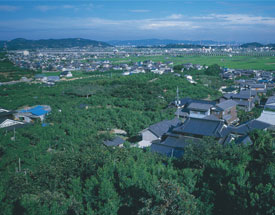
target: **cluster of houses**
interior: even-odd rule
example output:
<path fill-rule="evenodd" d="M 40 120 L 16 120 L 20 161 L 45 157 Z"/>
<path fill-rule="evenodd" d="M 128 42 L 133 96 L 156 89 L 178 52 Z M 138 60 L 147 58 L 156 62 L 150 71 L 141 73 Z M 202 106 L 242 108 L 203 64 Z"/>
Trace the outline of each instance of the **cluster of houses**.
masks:
<path fill-rule="evenodd" d="M 23 52 L 15 52 L 8 55 L 9 59 L 16 65 L 20 67 L 33 70 L 52 71 L 69 71 L 67 72 L 76 71 L 91 72 L 95 71 L 102 72 L 114 70 L 120 70 L 124 72 L 124 75 L 127 75 L 137 73 L 144 73 L 148 71 L 155 72 L 153 73 L 161 74 L 169 72 L 173 72 L 173 62 L 167 62 L 163 63 L 159 62 L 156 63 L 150 60 L 141 62 L 133 63 L 121 63 L 119 64 L 110 62 L 109 60 L 104 60 L 106 56 L 110 58 L 113 57 L 113 52 L 110 56 L 106 51 L 105 55 L 101 56 L 103 60 L 98 60 L 98 56 L 95 54 L 84 53 L 78 52 L 73 52 L 69 53 L 65 52 L 50 53 L 32 52 L 25 51 Z"/>
<path fill-rule="evenodd" d="M 240 125 L 237 111 L 237 107 L 249 111 L 255 106 L 255 102 L 259 102 L 259 94 L 264 92 L 260 88 L 259 90 L 252 88 L 249 90 L 244 90 L 235 94 L 226 94 L 217 101 L 211 101 L 187 98 L 177 99 L 170 104 L 176 107 L 175 118 L 171 120 L 164 120 L 148 127 L 140 132 L 141 141 L 137 142 L 137 147 L 143 148 L 148 147 L 154 152 L 168 156 L 179 157 L 184 153 L 184 149 L 187 145 L 201 142 L 206 137 L 211 137 L 216 140 L 218 144 L 225 144 L 233 142 L 237 144 L 253 144 L 249 136 L 250 132 L 256 129 L 265 130 L 275 130 L 275 96 L 269 97 L 264 106 L 264 109 L 260 117 L 241 124 Z M 105 146 L 123 146 L 125 140 L 117 136 L 115 139 L 104 142 Z"/>
<path fill-rule="evenodd" d="M 28 107 L 15 111 L 8 110 L 0 108 L 0 129 L 10 130 L 14 130 L 18 128 L 24 127 L 36 121 L 42 122 L 44 121 L 46 116 L 51 112 L 51 107 L 47 105 L 36 105 L 38 106 Z"/>
<path fill-rule="evenodd" d="M 190 144 L 197 143 L 203 140 L 204 137 L 213 137 L 218 143 L 223 144 L 231 143 L 233 141 L 236 143 L 253 144 L 248 134 L 255 129 L 268 130 L 275 130 L 275 96 L 271 96 L 267 101 L 265 105 L 265 109 L 259 118 L 246 122 L 242 124 L 238 124 L 237 110 L 236 107 L 238 103 L 231 99 L 220 102 L 201 100 L 186 98 L 180 100 L 176 100 L 173 104 L 177 106 L 176 117 L 172 120 L 165 120 L 150 126 L 142 131 L 140 132 L 143 140 L 138 143 L 141 148 L 146 147 L 150 147 L 152 152 L 156 152 L 168 156 L 180 157 L 183 153 L 186 146 Z"/>
<path fill-rule="evenodd" d="M 191 69 L 198 70 L 206 69 L 209 67 L 207 66 L 203 66 L 199 64 L 186 63 L 181 65 L 183 66 L 182 71 L 182 72 L 187 70 L 187 71 Z"/>
<path fill-rule="evenodd" d="M 269 71 L 257 70 L 253 70 L 235 69 L 223 68 L 222 71 L 221 75 L 223 79 L 232 80 L 234 80 L 241 77 L 247 77 L 248 80 L 246 81 L 250 81 L 261 84 L 262 83 L 266 83 L 266 84 L 270 83 L 274 83 L 275 81 L 274 77 L 275 71 Z"/>
<path fill-rule="evenodd" d="M 120 65 L 121 69 L 122 70 L 124 71 L 123 75 L 137 74 L 138 73 L 152 72 L 156 74 L 174 73 L 173 66 L 173 62 L 171 62 L 169 61 L 164 63 L 160 62 L 154 62 L 151 60 L 145 60 L 147 61 L 133 63 L 133 65 L 123 64 Z"/>

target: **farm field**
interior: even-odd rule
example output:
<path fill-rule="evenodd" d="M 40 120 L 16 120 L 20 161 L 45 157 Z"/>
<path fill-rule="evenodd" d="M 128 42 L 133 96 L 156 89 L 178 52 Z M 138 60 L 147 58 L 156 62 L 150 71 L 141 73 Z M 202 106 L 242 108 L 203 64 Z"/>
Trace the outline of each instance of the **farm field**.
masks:
<path fill-rule="evenodd" d="M 202 56 L 183 56 L 179 57 L 169 56 L 142 56 L 138 57 L 120 58 L 113 58 L 107 59 L 113 62 L 121 63 L 125 63 L 143 61 L 147 60 L 158 61 L 172 61 L 176 65 L 186 63 L 191 63 L 195 64 L 208 65 L 217 64 L 223 67 L 229 68 L 240 69 L 244 69 L 267 70 L 275 70 L 275 56 L 261 56 L 263 57 L 255 56 L 235 56 L 231 57 L 227 56 L 206 56 L 200 55 Z"/>

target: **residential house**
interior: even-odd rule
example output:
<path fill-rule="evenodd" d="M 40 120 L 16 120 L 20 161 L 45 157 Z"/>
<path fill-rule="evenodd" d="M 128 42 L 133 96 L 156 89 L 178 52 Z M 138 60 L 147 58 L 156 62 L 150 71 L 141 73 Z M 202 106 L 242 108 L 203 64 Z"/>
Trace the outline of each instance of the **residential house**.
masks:
<path fill-rule="evenodd" d="M 254 91 L 261 94 L 266 94 L 267 90 L 266 88 L 266 84 L 251 84 L 250 86 L 250 90 Z"/>
<path fill-rule="evenodd" d="M 14 111 L 10 111 L 5 109 L 0 108 L 0 129 L 12 130 L 18 128 L 25 126 L 26 125 L 22 122 L 17 121 L 13 120 L 13 117 Z"/>
<path fill-rule="evenodd" d="M 182 124 L 176 127 L 170 132 L 164 135 L 161 142 L 156 142 L 151 145 L 151 151 L 170 156 L 180 157 L 184 153 L 184 148 L 189 144 L 200 142 L 202 138 L 206 136 L 215 138 L 219 144 L 225 143 L 229 134 L 229 131 L 223 120 L 216 119 L 202 118 L 192 118 L 190 117 Z"/>
<path fill-rule="evenodd" d="M 267 124 L 269 124 L 273 126 L 275 126 L 275 111 L 270 111 L 264 110 L 261 114 L 259 118 L 257 118 L 257 120 L 263 122 Z"/>
<path fill-rule="evenodd" d="M 63 71 L 62 73 L 61 71 L 60 77 L 73 77 L 72 73 L 69 71 Z"/>
<path fill-rule="evenodd" d="M 142 137 L 142 141 L 141 141 L 138 143 L 139 147 L 144 148 L 142 147 L 147 147 L 151 145 L 153 141 L 160 140 L 164 134 L 173 128 L 177 126 L 181 123 L 181 120 L 175 118 L 171 120 L 164 120 L 155 124 L 152 125 L 140 132 L 140 133 Z"/>
<path fill-rule="evenodd" d="M 207 104 L 216 105 L 217 102 L 213 101 L 205 100 L 196 99 L 188 98 L 184 98 L 177 100 L 172 103 L 174 105 L 181 108 L 187 108 L 188 105 L 192 103 L 196 103 Z"/>
<path fill-rule="evenodd" d="M 28 123 L 34 120 L 39 119 L 43 122 L 47 114 L 49 114 L 51 111 L 51 107 L 46 105 L 38 105 L 33 107 L 24 109 L 23 110 L 19 110 L 18 112 L 14 114 L 15 119 L 19 120 L 23 120 L 23 121 Z"/>
<path fill-rule="evenodd" d="M 41 81 L 44 79 L 45 79 L 46 76 L 43 74 L 36 74 L 34 78 L 36 79 L 34 80 Z"/>
<path fill-rule="evenodd" d="M 225 94 L 220 98 L 220 102 L 222 102 L 226 100 L 234 100 L 237 104 L 238 107 L 247 111 L 251 111 L 255 106 L 255 102 L 258 102 L 259 98 L 258 98 L 256 93 L 257 92 L 248 90 L 249 91 L 241 91 L 241 92 L 236 94 L 230 93 Z"/>
<path fill-rule="evenodd" d="M 217 118 L 225 120 L 225 121 L 227 124 L 231 124 L 238 121 L 239 120 L 237 116 L 237 109 L 236 111 L 237 102 L 236 102 L 232 100 L 227 100 L 215 105 L 211 110 L 211 114 L 215 115 Z"/>
<path fill-rule="evenodd" d="M 270 109 L 275 111 L 275 96 L 270 96 L 272 97 L 269 97 L 264 107 L 264 109 Z"/>
<path fill-rule="evenodd" d="M 174 101 L 173 105 L 174 105 L 179 108 L 177 110 L 175 113 L 175 117 L 176 116 L 184 118 L 188 117 L 189 115 L 192 117 L 197 117 L 202 118 L 210 115 L 210 110 L 216 103 L 215 101 L 201 100 L 188 98 L 185 98 L 181 99 Z"/>
<path fill-rule="evenodd" d="M 187 106 L 187 108 L 189 111 L 189 116 L 193 118 L 203 118 L 210 115 L 211 113 L 211 108 L 214 106 L 211 104 L 206 104 L 193 102 L 191 103 Z"/>
<path fill-rule="evenodd" d="M 257 119 L 256 120 L 252 120 L 238 126 L 237 127 L 229 126 L 230 132 L 231 134 L 235 134 L 241 136 L 241 135 L 245 135 L 256 129 L 265 130 L 273 125 L 270 124 L 262 121 L 261 121 Z"/>
<path fill-rule="evenodd" d="M 14 111 L 10 111 L 2 108 L 0 108 L 0 119 L 13 119 L 13 117 Z"/>
<path fill-rule="evenodd" d="M 184 75 L 185 78 L 186 76 L 187 81 L 191 83 L 192 84 L 196 84 L 197 82 L 192 79 L 194 78 L 190 75 Z"/>
<path fill-rule="evenodd" d="M 117 136 L 117 137 L 114 138 L 110 140 L 104 141 L 103 144 L 108 147 L 114 147 L 118 146 L 119 147 L 123 147 L 123 145 L 125 141 L 125 140 Z"/>
<path fill-rule="evenodd" d="M 187 63 L 182 65 L 184 69 L 188 70 L 193 69 L 193 64 L 191 63 Z"/>

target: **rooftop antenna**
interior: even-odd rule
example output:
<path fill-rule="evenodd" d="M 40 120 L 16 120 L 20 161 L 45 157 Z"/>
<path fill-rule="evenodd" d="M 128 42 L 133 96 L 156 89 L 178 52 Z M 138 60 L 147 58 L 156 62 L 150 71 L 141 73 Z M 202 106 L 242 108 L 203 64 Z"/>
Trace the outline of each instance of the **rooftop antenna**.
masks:
<path fill-rule="evenodd" d="M 5 41 L 4 46 L 4 51 L 7 51 L 7 45 Z"/>
<path fill-rule="evenodd" d="M 177 85 L 177 94 L 176 99 L 177 113 L 177 117 L 179 120 L 179 103 L 180 105 L 179 96 L 179 90 Z"/>
<path fill-rule="evenodd" d="M 251 85 L 250 87 L 250 91 L 249 104 L 249 112 L 251 109 Z"/>

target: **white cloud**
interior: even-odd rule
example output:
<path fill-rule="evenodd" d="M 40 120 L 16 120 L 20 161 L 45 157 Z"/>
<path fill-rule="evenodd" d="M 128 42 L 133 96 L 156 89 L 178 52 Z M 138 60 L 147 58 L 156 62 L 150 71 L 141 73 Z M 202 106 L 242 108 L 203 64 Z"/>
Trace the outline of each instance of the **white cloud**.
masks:
<path fill-rule="evenodd" d="M 171 14 L 173 15 L 166 17 L 169 19 L 180 19 L 184 17 L 180 14 Z"/>
<path fill-rule="evenodd" d="M 152 11 L 149 10 L 141 9 L 139 10 L 130 10 L 130 12 L 135 13 L 147 13 Z"/>
<path fill-rule="evenodd" d="M 166 28 L 172 29 L 174 29 L 173 28 L 178 30 L 181 29 L 187 29 L 185 30 L 199 28 L 200 26 L 195 23 L 187 21 L 176 21 L 158 20 L 142 20 L 144 21 L 140 22 L 140 29 L 151 30 L 168 29 Z"/>
<path fill-rule="evenodd" d="M 204 21 L 207 20 L 211 20 L 213 24 L 214 23 L 218 23 L 217 24 L 221 23 L 225 25 L 257 25 L 255 24 L 264 25 L 275 25 L 275 17 L 271 17 L 255 16 L 244 14 L 211 14 L 207 16 L 199 16 L 191 17 L 191 19 L 196 20 L 200 20 Z"/>
<path fill-rule="evenodd" d="M 42 12 L 46 12 L 52 10 L 59 10 L 66 9 L 79 10 L 81 9 L 90 10 L 94 7 L 93 4 L 89 4 L 77 5 L 79 6 L 66 4 L 64 5 L 57 6 L 45 5 L 39 5 L 35 7 L 35 9 L 40 11 Z"/>
<path fill-rule="evenodd" d="M 67 9 L 74 9 L 76 7 L 72 5 L 63 5 L 62 8 Z"/>
<path fill-rule="evenodd" d="M 269 17 L 254 16 L 242 14 L 210 14 L 210 15 L 198 17 L 199 16 L 183 16 L 172 19 L 169 17 L 150 19 L 128 19 L 117 20 L 94 17 L 81 18 L 59 17 L 54 17 L 50 18 L 13 20 L 8 21 L 0 20 L 1 33 L 12 32 L 27 32 L 26 34 L 35 35 L 33 34 L 44 35 L 44 32 L 49 35 L 55 35 L 59 33 L 61 35 L 80 35 L 99 35 L 102 37 L 109 38 L 114 37 L 111 35 L 117 35 L 125 38 L 129 35 L 135 37 L 147 35 L 149 37 L 164 37 L 171 38 L 183 36 L 195 39 L 195 37 L 212 39 L 219 38 L 229 38 L 229 40 L 233 40 L 239 38 L 257 37 L 262 38 L 263 32 L 267 35 L 266 38 L 275 37 L 275 18 Z"/>
<path fill-rule="evenodd" d="M 0 5 L 0 11 L 12 12 L 15 11 L 19 10 L 20 8 L 15 6 L 7 5 Z"/>
<path fill-rule="evenodd" d="M 36 6 L 35 8 L 40 11 L 42 12 L 46 12 L 50 10 L 54 10 L 58 8 L 54 6 L 42 5 L 38 5 L 40 6 Z"/>

